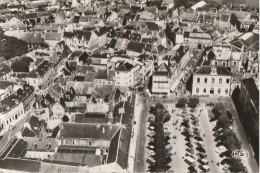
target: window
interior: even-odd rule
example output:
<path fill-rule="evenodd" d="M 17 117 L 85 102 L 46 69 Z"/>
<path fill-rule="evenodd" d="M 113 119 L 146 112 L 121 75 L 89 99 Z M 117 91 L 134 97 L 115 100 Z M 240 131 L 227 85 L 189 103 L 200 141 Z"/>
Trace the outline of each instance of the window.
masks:
<path fill-rule="evenodd" d="M 199 93 L 199 88 L 196 88 L 196 93 Z"/>
<path fill-rule="evenodd" d="M 218 89 L 218 93 L 220 94 L 221 93 L 221 89 L 219 87 Z"/>
<path fill-rule="evenodd" d="M 233 62 L 233 65 L 236 66 L 238 64 L 235 62 Z"/>
<path fill-rule="evenodd" d="M 203 92 L 206 93 L 206 88 L 205 89 L 204 87 Z"/>
<path fill-rule="evenodd" d="M 212 83 L 215 83 L 215 78 L 212 78 Z"/>
<path fill-rule="evenodd" d="M 89 142 L 89 146 L 93 145 L 92 144 L 92 142 Z"/>
<path fill-rule="evenodd" d="M 227 63 L 223 62 L 223 66 L 226 66 L 226 64 Z"/>
<path fill-rule="evenodd" d="M 222 82 L 222 78 L 220 78 L 219 81 L 220 85 Z"/>
<path fill-rule="evenodd" d="M 218 64 L 216 60 L 215 64 L 217 67 Z"/>
<path fill-rule="evenodd" d="M 197 78 L 197 83 L 200 83 L 200 78 Z"/>
<path fill-rule="evenodd" d="M 204 78 L 204 83 L 207 83 L 207 78 Z"/>
<path fill-rule="evenodd" d="M 229 79 L 226 79 L 226 83 L 229 84 Z"/>
<path fill-rule="evenodd" d="M 226 88 L 225 91 L 226 94 L 228 94 L 228 88 Z"/>

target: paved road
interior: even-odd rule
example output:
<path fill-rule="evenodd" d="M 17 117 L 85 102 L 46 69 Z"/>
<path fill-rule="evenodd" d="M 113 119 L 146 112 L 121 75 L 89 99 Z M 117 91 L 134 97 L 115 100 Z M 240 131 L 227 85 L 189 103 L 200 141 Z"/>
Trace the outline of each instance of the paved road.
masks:
<path fill-rule="evenodd" d="M 146 136 L 146 132 L 147 126 L 146 128 L 146 123 L 148 119 L 148 113 L 149 109 L 148 104 L 145 98 L 141 96 L 140 97 L 140 102 L 144 103 L 143 104 L 140 121 L 139 125 L 139 129 L 137 141 L 136 153 L 135 160 L 134 172 L 145 172 L 145 146 Z"/>

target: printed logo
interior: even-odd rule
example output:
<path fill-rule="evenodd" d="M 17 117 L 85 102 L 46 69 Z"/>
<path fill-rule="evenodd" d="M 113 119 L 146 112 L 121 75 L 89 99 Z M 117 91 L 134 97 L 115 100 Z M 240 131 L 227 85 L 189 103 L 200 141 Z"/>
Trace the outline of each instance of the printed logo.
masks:
<path fill-rule="evenodd" d="M 244 156 L 247 158 L 249 158 L 249 152 L 245 150 L 241 149 L 240 150 L 236 150 L 232 151 L 231 156 L 232 157 L 236 159 L 240 159 Z"/>

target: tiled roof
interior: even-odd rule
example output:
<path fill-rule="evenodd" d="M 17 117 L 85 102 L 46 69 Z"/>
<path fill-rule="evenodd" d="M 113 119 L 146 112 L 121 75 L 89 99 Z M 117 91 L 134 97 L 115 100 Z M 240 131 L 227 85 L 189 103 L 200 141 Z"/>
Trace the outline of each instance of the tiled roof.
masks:
<path fill-rule="evenodd" d="M 1 90 L 5 90 L 7 87 L 12 86 L 13 88 L 14 85 L 18 85 L 16 84 L 18 83 L 10 81 L 6 81 L 0 80 L 0 88 Z"/>
<path fill-rule="evenodd" d="M 155 75 L 166 75 L 166 76 L 170 75 L 170 70 L 168 66 L 169 65 L 167 65 L 164 63 L 160 64 L 160 65 L 156 70 L 154 74 Z"/>
<path fill-rule="evenodd" d="M 243 46 L 245 46 L 245 48 L 248 52 L 250 50 L 256 52 L 259 50 L 259 34 L 258 34 L 251 32 L 247 32 L 249 33 L 245 33 L 237 37 L 230 42 L 230 44 L 240 49 L 242 49 Z"/>
<path fill-rule="evenodd" d="M 101 113 L 86 113 L 84 114 L 76 114 L 75 117 L 75 123 L 86 123 L 101 124 L 106 124 L 108 123 L 108 119 L 105 114 Z"/>
<path fill-rule="evenodd" d="M 37 69 L 32 70 L 26 77 L 30 78 L 34 78 L 43 77 L 46 72 L 52 67 L 52 64 L 48 61 L 46 60 L 42 62 L 37 68 Z"/>
<path fill-rule="evenodd" d="M 9 110 L 20 103 L 22 100 L 22 98 L 14 94 L 12 94 L 2 100 L 0 102 L 0 112 L 4 112 Z"/>
<path fill-rule="evenodd" d="M 66 123 L 62 123 L 61 126 L 60 134 L 60 138 L 83 138 L 104 140 L 108 140 L 110 141 L 114 135 L 118 130 L 119 126 L 115 125 L 102 125 L 92 124 Z"/>
<path fill-rule="evenodd" d="M 126 63 L 122 63 L 121 65 L 116 68 L 116 71 L 130 71 L 134 66 L 131 64 L 127 62 Z"/>
<path fill-rule="evenodd" d="M 137 52 L 138 53 L 142 53 L 145 47 L 145 44 L 143 43 L 130 41 L 128 44 L 126 49 L 130 51 Z"/>
<path fill-rule="evenodd" d="M 228 68 L 226 67 L 220 66 L 216 66 L 215 69 L 216 67 L 216 75 L 227 76 L 232 76 L 232 74 Z M 199 68 L 194 74 L 206 75 L 210 75 L 212 71 L 212 67 L 213 69 L 214 67 L 215 66 L 203 66 Z"/>

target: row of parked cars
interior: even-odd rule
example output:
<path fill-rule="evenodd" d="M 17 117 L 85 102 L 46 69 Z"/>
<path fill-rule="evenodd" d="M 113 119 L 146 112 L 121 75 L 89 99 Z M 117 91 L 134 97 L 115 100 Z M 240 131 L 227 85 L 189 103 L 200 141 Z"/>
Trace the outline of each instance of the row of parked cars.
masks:
<path fill-rule="evenodd" d="M 199 127 L 198 120 L 195 116 L 194 114 L 189 114 L 189 116 L 186 109 L 183 113 L 184 113 L 183 117 L 185 117 L 185 118 L 188 123 L 185 127 L 182 134 L 186 136 L 186 142 L 187 140 L 186 147 L 187 154 L 186 152 L 184 161 L 190 166 L 189 170 L 193 173 L 195 172 L 196 173 L 198 171 L 194 168 L 196 167 L 196 163 L 199 163 L 199 166 L 198 166 L 201 170 L 205 172 L 209 172 L 210 170 L 208 163 L 206 151 L 205 152 L 203 140 L 201 136 Z M 195 155 L 195 150 L 197 151 Z"/>

